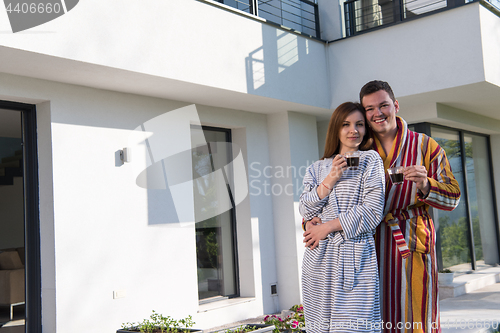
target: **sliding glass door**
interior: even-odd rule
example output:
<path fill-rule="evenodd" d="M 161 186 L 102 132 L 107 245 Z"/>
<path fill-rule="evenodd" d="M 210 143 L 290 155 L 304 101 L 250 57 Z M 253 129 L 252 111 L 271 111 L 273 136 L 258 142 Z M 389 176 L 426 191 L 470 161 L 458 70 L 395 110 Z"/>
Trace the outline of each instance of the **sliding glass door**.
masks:
<path fill-rule="evenodd" d="M 412 125 L 420 129 L 429 129 L 431 135 L 445 151 L 451 165 L 453 173 L 459 184 L 462 194 L 459 206 L 454 210 L 450 212 L 434 209 L 432 210 L 437 234 L 437 243 L 438 263 L 441 268 L 448 268 L 453 271 L 464 272 L 494 265 L 499 264 L 499 250 L 498 239 L 499 229 L 494 197 L 493 180 L 489 141 L 488 136 L 435 125 L 422 126 L 422 124 Z"/>

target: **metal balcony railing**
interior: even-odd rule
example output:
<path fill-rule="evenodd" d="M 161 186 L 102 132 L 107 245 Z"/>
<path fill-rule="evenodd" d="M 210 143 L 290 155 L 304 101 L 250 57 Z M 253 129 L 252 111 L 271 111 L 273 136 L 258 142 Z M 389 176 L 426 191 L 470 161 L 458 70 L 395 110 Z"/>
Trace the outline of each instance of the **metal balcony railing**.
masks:
<path fill-rule="evenodd" d="M 219 2 L 248 13 L 265 19 L 270 22 L 275 23 L 308 35 L 319 38 L 319 18 L 317 0 L 216 0 Z"/>
<path fill-rule="evenodd" d="M 486 0 L 486 2 L 490 4 L 496 8 L 498 10 L 500 10 L 500 0 Z"/>
<path fill-rule="evenodd" d="M 476 0 L 347 0 L 344 5 L 346 36 L 351 36 L 366 30 L 413 18 L 417 16 L 436 11 L 459 6 Z M 488 0 L 491 1 L 499 1 L 497 0 Z"/>

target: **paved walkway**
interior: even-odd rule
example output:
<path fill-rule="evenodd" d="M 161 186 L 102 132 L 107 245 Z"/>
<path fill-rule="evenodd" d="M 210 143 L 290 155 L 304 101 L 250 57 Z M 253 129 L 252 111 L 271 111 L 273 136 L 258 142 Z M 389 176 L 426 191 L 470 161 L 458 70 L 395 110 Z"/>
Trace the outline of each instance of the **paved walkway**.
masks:
<path fill-rule="evenodd" d="M 500 332 L 500 283 L 496 283 L 454 298 L 448 298 L 440 301 L 440 308 L 442 333 L 449 333 L 456 332 L 465 333 L 488 332 Z"/>
<path fill-rule="evenodd" d="M 500 283 L 496 283 L 467 293 L 463 295 L 451 298 L 447 298 L 440 301 L 440 310 L 442 333 L 475 333 L 500 332 Z M 225 325 L 206 330 L 204 332 L 215 332 L 232 327 L 238 326 L 242 324 L 262 322 L 264 316 L 252 318 L 238 322 Z M 471 279 L 471 276 L 465 276 L 461 279 Z"/>

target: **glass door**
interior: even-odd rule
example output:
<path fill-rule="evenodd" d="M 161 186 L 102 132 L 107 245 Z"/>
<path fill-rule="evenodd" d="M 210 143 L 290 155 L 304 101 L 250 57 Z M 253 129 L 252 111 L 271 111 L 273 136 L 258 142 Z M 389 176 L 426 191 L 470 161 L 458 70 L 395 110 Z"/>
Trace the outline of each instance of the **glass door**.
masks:
<path fill-rule="evenodd" d="M 499 262 L 498 247 L 495 225 L 495 217 L 492 185 L 493 181 L 490 169 L 490 161 L 487 137 L 470 134 L 464 134 L 467 173 L 467 189 L 472 222 L 474 249 L 475 253 L 476 270 L 490 265 L 494 265 Z"/>
<path fill-rule="evenodd" d="M 25 319 L 25 233 L 23 163 L 21 112 L 7 109 L 0 109 L 0 327 L 0 331 L 9 327 L 13 330 L 19 330 L 24 332 Z"/>
<path fill-rule="evenodd" d="M 460 272 L 470 271 L 472 267 L 470 236 L 467 201 L 464 191 L 465 185 L 465 170 L 462 161 L 462 156 L 460 136 L 459 131 L 445 129 L 431 126 L 431 135 L 445 151 L 455 177 L 459 184 L 462 195 L 459 205 L 454 211 L 446 211 L 433 209 L 433 218 L 435 225 L 437 237 L 436 247 L 441 254 L 438 258 L 441 268 L 447 268 L 453 271 Z"/>

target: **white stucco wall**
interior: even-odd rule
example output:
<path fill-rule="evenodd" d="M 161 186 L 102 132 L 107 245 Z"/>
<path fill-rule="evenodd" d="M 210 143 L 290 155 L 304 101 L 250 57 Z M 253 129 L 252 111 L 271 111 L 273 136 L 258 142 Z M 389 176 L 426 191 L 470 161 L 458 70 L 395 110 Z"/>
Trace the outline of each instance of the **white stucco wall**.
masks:
<path fill-rule="evenodd" d="M 484 58 L 485 76 L 485 80 L 500 87 L 500 61 L 497 60 L 500 59 L 500 26 L 498 23 L 499 17 L 486 8 L 480 6 L 479 11 L 481 26 L 482 50 Z"/>
<path fill-rule="evenodd" d="M 249 196 L 237 212 L 242 292 L 243 302 L 233 305 L 204 307 L 198 305 L 194 227 L 164 223 L 162 218 L 165 214 L 160 194 L 137 187 L 131 165 L 141 161 L 137 154 L 130 164 L 120 165 L 117 150 L 126 147 L 132 130 L 149 119 L 169 111 L 185 106 L 185 102 L 171 101 L 61 84 L 52 82 L 0 74 L 0 82 L 9 83 L 0 85 L 0 95 L 12 101 L 30 101 L 38 106 L 38 132 L 40 163 L 42 285 L 43 331 L 58 332 L 114 331 L 124 322 L 140 320 L 150 315 L 152 310 L 177 318 L 192 315 L 198 327 L 207 328 L 274 311 L 275 301 L 266 286 L 276 281 L 272 203 L 266 196 Z M 269 165 L 269 158 L 266 116 L 234 110 L 226 110 L 200 105 L 198 109 L 201 123 L 235 129 L 234 141 L 242 145 L 247 163 L 258 161 L 264 165 Z M 126 297 L 113 299 L 113 291 L 125 291 Z"/>
<path fill-rule="evenodd" d="M 377 79 L 389 82 L 396 93 L 398 97 L 445 89 L 482 81 L 485 79 L 480 26 L 479 3 L 475 3 L 418 19 L 331 43 L 329 45 L 329 59 L 332 103 L 330 108 L 334 108 L 342 102 L 359 100 L 359 91 L 366 82 Z"/>
<path fill-rule="evenodd" d="M 36 64 L 51 63 L 58 58 L 75 61 L 73 65 L 67 62 L 62 67 L 70 72 L 83 63 L 93 64 L 144 75 L 141 80 L 148 80 L 147 76 L 179 81 L 237 92 L 274 98 L 309 105 L 324 107 L 328 105 L 328 89 L 317 89 L 317 85 L 326 86 L 328 77 L 324 70 L 325 56 L 324 43 L 295 34 L 266 23 L 243 16 L 209 3 L 197 0 L 141 1 L 124 0 L 119 3 L 94 0 L 83 1 L 66 14 L 54 20 L 24 32 L 4 35 L 0 42 L 0 55 L 3 47 L 18 53 L 3 70 L 17 75 L 29 66 L 30 72 L 22 75 L 43 75 L 61 77 L 61 73 L 46 73 Z M 98 87 L 101 83 L 92 81 L 92 76 L 82 73 L 80 78 L 69 75 L 59 79 L 69 82 L 81 80 Z M 0 30 L 9 32 L 10 28 L 6 12 L 2 11 L 0 15 Z M 131 87 L 116 81 L 115 86 L 125 86 L 129 89 L 139 89 L 145 92 L 156 90 L 148 87 Z"/>
<path fill-rule="evenodd" d="M 301 290 L 300 279 L 302 260 L 304 249 L 301 227 L 301 217 L 298 211 L 298 202 L 302 187 L 302 182 L 307 166 L 318 159 L 317 154 L 316 117 L 295 112 L 283 112 L 267 116 L 270 159 L 271 164 L 267 167 L 256 165 L 255 172 L 261 171 L 268 185 L 264 187 L 262 182 L 255 184 L 260 184 L 264 192 L 272 201 L 273 206 L 276 261 L 279 302 L 276 306 L 276 312 L 279 312 L 301 302 Z"/>
<path fill-rule="evenodd" d="M 307 167 L 319 159 L 317 135 L 316 117 L 294 112 L 288 112 L 288 117 L 290 144 L 291 164 L 293 172 L 289 173 L 293 186 L 294 191 L 293 198 L 293 213 L 294 229 L 292 229 L 292 235 L 290 243 L 295 245 L 296 251 L 291 259 L 289 269 L 291 275 L 291 269 L 295 264 L 299 273 L 298 278 L 299 287 L 301 284 L 302 262 L 305 249 L 303 241 L 302 218 L 299 212 L 299 202 L 300 196 L 303 190 L 303 179 L 307 171 Z M 300 286 L 300 299 L 302 303 L 302 290 Z M 290 299 L 289 302 L 297 303 L 296 299 Z M 288 308 L 291 304 L 286 304 Z"/>

